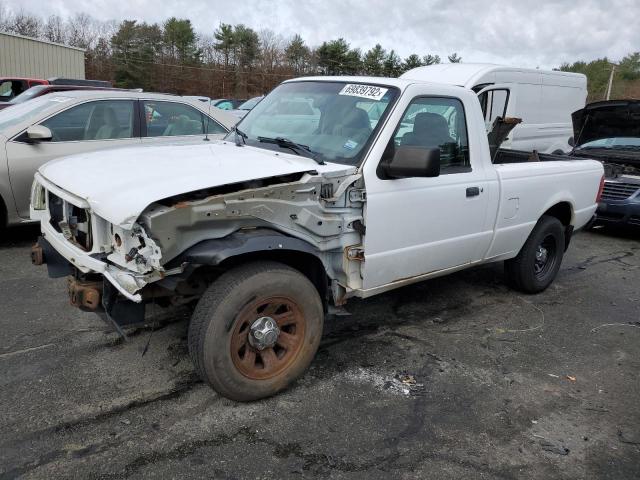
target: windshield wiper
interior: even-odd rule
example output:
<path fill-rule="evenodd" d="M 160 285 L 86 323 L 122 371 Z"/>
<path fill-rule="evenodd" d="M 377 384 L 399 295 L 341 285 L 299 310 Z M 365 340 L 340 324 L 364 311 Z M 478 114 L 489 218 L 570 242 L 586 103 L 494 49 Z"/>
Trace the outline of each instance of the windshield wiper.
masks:
<path fill-rule="evenodd" d="M 243 145 L 244 144 L 246 144 L 247 134 L 241 131 L 236 127 L 234 127 L 235 138 L 235 142 L 237 146 L 241 146 L 239 139 L 242 138 Z"/>
<path fill-rule="evenodd" d="M 260 136 L 256 138 L 263 143 L 270 143 L 275 144 L 282 148 L 287 148 L 293 151 L 297 154 L 303 156 L 308 156 L 320 165 L 324 165 L 324 161 L 317 158 L 316 153 L 311 150 L 309 146 L 305 145 L 299 144 L 289 139 L 281 137 L 269 138 L 271 137 L 262 137 Z"/>

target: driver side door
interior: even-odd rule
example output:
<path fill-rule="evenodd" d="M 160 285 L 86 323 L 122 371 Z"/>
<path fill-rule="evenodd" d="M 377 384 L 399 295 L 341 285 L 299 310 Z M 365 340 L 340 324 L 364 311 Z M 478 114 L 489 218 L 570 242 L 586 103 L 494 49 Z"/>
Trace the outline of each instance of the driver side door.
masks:
<path fill-rule="evenodd" d="M 41 165 L 55 158 L 81 153 L 141 143 L 134 100 L 100 100 L 82 103 L 57 113 L 37 123 L 50 129 L 53 136 L 51 140 L 35 142 L 29 140 L 24 131 L 6 143 L 10 180 L 18 215 L 25 219 L 29 218 L 30 191 L 34 174 Z"/>
<path fill-rule="evenodd" d="M 362 274 L 362 286 L 364 290 L 372 290 L 423 275 L 472 263 L 480 258 L 490 243 L 492 232 L 486 220 L 489 196 L 487 178 L 481 161 L 472 157 L 463 102 L 456 97 L 415 96 L 406 107 L 380 162 L 375 169 L 367 162 L 364 172 L 367 197 L 365 208 L 364 260 Z M 440 149 L 441 167 L 438 177 L 386 178 L 381 168 L 394 154 L 395 149 L 402 145 L 428 149 Z M 449 123 L 453 114 L 456 119 Z"/>

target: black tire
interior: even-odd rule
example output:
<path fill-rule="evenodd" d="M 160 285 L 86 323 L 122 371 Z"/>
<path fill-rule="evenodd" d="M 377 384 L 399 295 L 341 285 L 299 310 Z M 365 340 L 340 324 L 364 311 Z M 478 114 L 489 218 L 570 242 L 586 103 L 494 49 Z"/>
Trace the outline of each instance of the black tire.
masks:
<path fill-rule="evenodd" d="M 2 231 L 7 227 L 8 215 L 7 209 L 3 200 L 1 196 L 0 197 L 0 231 Z"/>
<path fill-rule="evenodd" d="M 539 220 L 519 253 L 515 258 L 505 261 L 505 271 L 508 283 L 513 288 L 526 293 L 538 293 L 544 291 L 554 280 L 560 268 L 565 247 L 564 226 L 556 217 L 544 216 Z M 546 251 L 546 261 L 543 262 L 545 255 Z M 539 246 L 542 250 L 538 251 Z"/>
<path fill-rule="evenodd" d="M 321 339 L 324 318 L 323 305 L 317 290 L 311 282 L 300 272 L 283 264 L 269 261 L 262 261 L 241 265 L 220 276 L 207 290 L 199 301 L 191 320 L 188 337 L 190 355 L 198 375 L 221 395 L 236 401 L 251 401 L 270 396 L 284 389 L 302 375 L 314 357 Z M 270 315 L 274 320 L 289 314 L 288 310 L 295 310 L 295 317 L 299 324 L 293 326 L 293 334 L 297 339 L 295 348 L 279 350 L 280 344 L 273 345 L 272 352 L 288 360 L 262 358 L 267 351 L 255 349 L 246 342 L 243 355 L 253 354 L 254 361 L 251 367 L 246 367 L 237 348 L 237 343 L 253 317 Z M 261 299 L 268 303 L 267 308 L 278 304 L 276 299 L 285 299 L 284 313 L 259 313 Z M 284 334 L 291 325 L 281 326 L 278 343 Z M 267 364 L 272 365 L 277 362 L 282 371 L 276 368 L 268 369 Z M 259 378 L 269 372 L 276 372 L 269 376 Z M 250 329 L 243 334 L 248 338 Z M 262 362 L 263 372 L 259 368 Z"/>

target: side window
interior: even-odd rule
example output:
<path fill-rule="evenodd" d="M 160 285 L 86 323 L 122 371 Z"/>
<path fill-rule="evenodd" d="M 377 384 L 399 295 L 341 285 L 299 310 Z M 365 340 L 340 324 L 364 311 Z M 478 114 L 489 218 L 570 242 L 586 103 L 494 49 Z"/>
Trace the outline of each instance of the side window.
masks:
<path fill-rule="evenodd" d="M 41 125 L 48 127 L 53 132 L 52 142 L 73 141 L 124 139 L 133 137 L 134 115 L 134 103 L 129 100 L 106 100 L 85 103 L 66 110 L 42 122 Z"/>
<path fill-rule="evenodd" d="M 147 137 L 177 136 L 192 135 L 203 135 L 205 132 L 207 117 L 197 109 L 191 106 L 175 102 L 151 101 L 144 101 L 144 109 Z M 213 119 L 208 119 L 208 133 L 213 134 L 227 133 L 225 129 Z"/>
<path fill-rule="evenodd" d="M 0 83 L 0 96 L 2 99 L 2 101 L 6 101 L 11 98 L 13 94 L 12 87 L 12 82 L 10 81 L 4 81 Z"/>
<path fill-rule="evenodd" d="M 400 146 L 409 146 L 440 149 L 441 169 L 441 174 L 461 173 L 471 171 L 466 123 L 463 105 L 460 100 L 453 98 L 419 97 L 413 100 L 405 112 L 393 138 L 393 150 Z"/>
<path fill-rule="evenodd" d="M 1 101 L 7 101 L 17 96 L 21 93 L 28 88 L 27 82 L 19 80 L 8 80 L 0 83 L 0 95 Z"/>
<path fill-rule="evenodd" d="M 479 99 L 486 123 L 490 126 L 498 116 L 504 118 L 508 104 L 509 92 L 507 89 L 496 89 L 494 90 L 489 90 L 484 92 L 478 97 Z"/>

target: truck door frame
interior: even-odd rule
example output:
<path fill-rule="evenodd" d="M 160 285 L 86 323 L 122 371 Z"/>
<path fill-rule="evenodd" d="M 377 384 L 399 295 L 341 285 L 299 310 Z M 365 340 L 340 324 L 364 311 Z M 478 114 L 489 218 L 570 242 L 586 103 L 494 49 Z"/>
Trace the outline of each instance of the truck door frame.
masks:
<path fill-rule="evenodd" d="M 420 277 L 438 272 L 462 267 L 481 260 L 493 237 L 493 223 L 496 216 L 487 210 L 497 192 L 497 179 L 486 170 L 488 160 L 488 143 L 484 129 L 472 127 L 476 123 L 483 126 L 483 119 L 476 95 L 469 90 L 463 90 L 458 87 L 439 85 L 413 84 L 406 88 L 361 168 L 367 193 L 364 215 L 366 230 L 364 237 L 364 260 L 362 268 L 362 289 L 373 292 L 413 277 Z M 430 178 L 410 178 L 390 180 L 381 179 L 376 172 L 385 150 L 410 104 L 418 97 L 453 98 L 461 102 L 465 116 L 471 171 Z M 445 206 L 433 204 L 410 205 L 424 195 L 425 201 L 432 202 L 447 189 L 456 191 L 444 194 L 456 202 L 456 208 L 463 204 L 474 206 L 459 212 L 447 212 Z M 466 197 L 465 192 L 468 187 L 478 187 L 482 193 L 474 197 Z M 470 217 L 463 220 L 460 215 Z"/>

